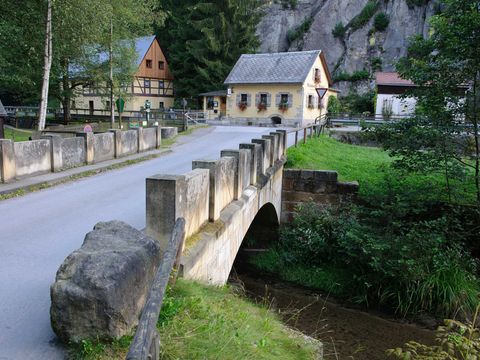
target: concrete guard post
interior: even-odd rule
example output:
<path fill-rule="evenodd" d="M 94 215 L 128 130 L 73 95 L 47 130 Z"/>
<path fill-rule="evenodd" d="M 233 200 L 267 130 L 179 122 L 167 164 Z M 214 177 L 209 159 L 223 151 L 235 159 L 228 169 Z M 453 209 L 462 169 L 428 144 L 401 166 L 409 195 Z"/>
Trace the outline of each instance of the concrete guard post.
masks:
<path fill-rule="evenodd" d="M 210 184 L 209 188 L 210 193 L 209 200 L 209 220 L 214 222 L 220 218 L 220 213 L 234 198 L 234 180 L 235 174 L 234 169 L 235 159 L 231 157 L 222 157 L 221 159 L 216 161 L 210 160 L 201 160 L 193 161 L 192 166 L 193 169 L 209 169 L 209 174 Z"/>
<path fill-rule="evenodd" d="M 268 139 L 253 139 L 252 142 L 253 143 L 261 145 L 262 151 L 262 158 L 261 156 L 262 161 L 261 172 L 259 172 L 263 175 L 266 175 L 266 170 L 271 166 L 270 161 L 270 153 L 271 141 Z"/>
<path fill-rule="evenodd" d="M 117 158 L 121 157 L 122 152 L 123 154 L 122 147 L 122 130 L 114 129 L 112 129 L 108 131 L 111 132 L 114 134 L 114 157 Z"/>
<path fill-rule="evenodd" d="M 281 134 L 282 145 L 281 146 L 281 155 L 285 155 L 288 147 L 288 134 L 286 130 L 277 130 L 276 132 Z"/>
<path fill-rule="evenodd" d="M 90 133 L 85 133 L 81 132 L 83 133 L 76 133 L 77 138 L 78 137 L 83 137 L 85 140 L 85 153 L 86 163 L 87 165 L 95 163 L 94 162 L 94 151 L 95 153 L 94 146 L 94 133 L 88 132 Z"/>
<path fill-rule="evenodd" d="M 59 136 L 55 135 L 45 135 L 40 138 L 49 140 L 50 144 L 50 149 L 51 171 L 53 172 L 58 172 L 62 170 L 63 166 L 62 146 L 63 138 Z"/>
<path fill-rule="evenodd" d="M 177 218 L 183 215 L 186 204 L 186 183 L 183 176 L 177 175 L 156 175 L 146 179 L 146 231 L 147 235 L 159 241 L 162 252 L 166 249 Z"/>
<path fill-rule="evenodd" d="M 270 140 L 270 145 L 269 160 L 270 166 L 273 166 L 275 164 L 276 158 L 276 153 L 278 144 L 276 136 L 272 135 L 263 135 L 262 138 L 265 139 Z"/>
<path fill-rule="evenodd" d="M 244 149 L 250 151 L 250 185 L 255 185 L 258 181 L 257 176 L 261 173 L 261 169 L 263 165 L 261 164 L 262 154 L 262 150 L 261 145 L 257 144 L 249 143 L 243 143 L 239 145 L 241 150 Z"/>
<path fill-rule="evenodd" d="M 242 193 L 241 182 L 239 178 L 240 151 L 238 150 L 222 150 L 220 156 L 223 157 L 232 157 L 234 160 L 234 194 L 233 196 L 234 200 L 238 200 Z"/>
<path fill-rule="evenodd" d="M 155 127 L 156 133 L 156 147 L 158 150 L 161 146 L 162 140 L 162 133 L 160 125 Z"/>
<path fill-rule="evenodd" d="M 281 159 L 282 155 L 281 151 L 282 143 L 282 134 L 278 132 L 273 132 L 269 134 L 275 137 L 274 150 L 274 162 Z"/>
<path fill-rule="evenodd" d="M 143 152 L 145 148 L 143 132 L 143 129 L 140 125 L 137 129 L 137 136 L 138 144 L 137 149 L 138 147 L 138 153 Z"/>
<path fill-rule="evenodd" d="M 148 235 L 160 241 L 162 249 L 165 249 L 171 236 L 175 223 L 178 218 L 183 218 L 186 220 L 185 229 L 186 237 L 190 236 L 196 233 L 209 218 L 209 171 L 205 169 L 196 169 L 184 175 L 159 175 L 147 178 L 146 194 L 147 234 Z"/>
<path fill-rule="evenodd" d="M 16 165 L 14 149 L 14 144 L 12 140 L 0 139 L 0 171 L 1 179 L 3 183 L 7 183 L 15 179 L 16 173 Z"/>

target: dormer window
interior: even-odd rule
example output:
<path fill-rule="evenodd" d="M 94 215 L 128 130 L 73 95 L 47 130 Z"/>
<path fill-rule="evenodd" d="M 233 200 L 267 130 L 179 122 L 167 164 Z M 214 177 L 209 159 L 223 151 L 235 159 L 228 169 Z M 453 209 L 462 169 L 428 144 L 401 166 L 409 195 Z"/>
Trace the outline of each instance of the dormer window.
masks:
<path fill-rule="evenodd" d="M 147 59 L 146 62 L 146 67 L 150 69 L 152 68 L 152 61 L 151 59 Z"/>
<path fill-rule="evenodd" d="M 164 61 L 159 61 L 158 64 L 159 70 L 164 70 L 165 65 Z"/>

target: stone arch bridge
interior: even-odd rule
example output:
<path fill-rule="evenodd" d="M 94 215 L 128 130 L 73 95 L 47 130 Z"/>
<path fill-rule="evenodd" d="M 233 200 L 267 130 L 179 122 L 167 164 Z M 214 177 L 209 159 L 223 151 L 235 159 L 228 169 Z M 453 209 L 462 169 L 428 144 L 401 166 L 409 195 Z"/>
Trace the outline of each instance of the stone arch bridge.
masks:
<path fill-rule="evenodd" d="M 221 151 L 219 160 L 203 160 L 193 161 L 191 171 L 184 175 L 156 175 L 146 179 L 146 212 L 147 224 L 146 231 L 148 235 L 159 240 L 164 250 L 171 236 L 176 219 L 181 217 L 186 220 L 186 239 L 179 271 L 183 277 L 219 285 L 226 283 L 237 253 L 250 226 L 259 212 L 264 209 L 261 213 L 271 217 L 268 221 L 278 223 L 280 218 L 283 168 L 286 160 L 287 132 L 280 130 L 263 136 L 248 143 L 240 144 L 238 149 Z"/>

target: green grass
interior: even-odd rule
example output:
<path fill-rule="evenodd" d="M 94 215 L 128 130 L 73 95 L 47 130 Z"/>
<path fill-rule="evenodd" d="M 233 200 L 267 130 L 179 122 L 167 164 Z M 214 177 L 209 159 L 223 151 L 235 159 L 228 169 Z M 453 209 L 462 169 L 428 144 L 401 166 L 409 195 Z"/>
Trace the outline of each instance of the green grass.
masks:
<path fill-rule="evenodd" d="M 230 287 L 212 287 L 179 279 L 174 289 L 170 291 L 164 301 L 158 324 L 162 347 L 161 359 L 219 359 L 223 360 L 236 359 L 267 359 L 298 360 L 315 358 L 315 349 L 302 338 L 293 335 L 291 331 L 288 331 L 273 312 L 267 308 L 254 304 L 238 295 Z M 84 342 L 72 348 L 72 355 L 78 359 L 124 359 L 131 337 L 127 337 L 110 344 L 103 344 L 99 342 Z"/>
<path fill-rule="evenodd" d="M 445 180 L 442 174 L 423 174 L 417 173 L 401 174 L 394 171 L 391 166 L 394 160 L 387 152 L 379 148 L 346 144 L 325 136 L 309 140 L 306 144 L 302 144 L 295 148 L 290 148 L 287 153 L 287 159 L 286 168 L 321 170 L 333 170 L 338 172 L 340 181 L 358 181 L 360 185 L 360 196 L 367 197 L 374 197 L 387 192 L 386 186 L 393 182 L 392 186 L 400 186 L 415 189 L 425 189 L 419 192 L 423 195 L 419 200 L 432 201 L 451 201 L 447 197 Z M 456 202 L 460 203 L 471 200 L 474 196 L 474 185 L 472 181 L 458 181 L 452 181 L 452 185 L 455 189 Z"/>
<path fill-rule="evenodd" d="M 28 130 L 13 129 L 8 127 L 4 128 L 5 135 L 5 139 L 9 139 L 18 142 L 24 141 L 28 141 L 30 136 L 32 135 L 32 131 Z"/>

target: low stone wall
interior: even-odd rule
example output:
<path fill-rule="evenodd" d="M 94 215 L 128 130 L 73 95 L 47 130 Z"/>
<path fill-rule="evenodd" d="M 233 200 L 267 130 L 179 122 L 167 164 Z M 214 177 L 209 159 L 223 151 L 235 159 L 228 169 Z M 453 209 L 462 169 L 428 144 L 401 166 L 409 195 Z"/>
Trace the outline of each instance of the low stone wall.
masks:
<path fill-rule="evenodd" d="M 36 140 L 32 141 L 18 142 L 14 143 L 14 149 L 16 169 L 16 177 L 22 177 L 34 174 L 44 173 L 51 171 L 52 163 L 51 164 L 50 145 L 49 140 Z"/>
<path fill-rule="evenodd" d="M 150 150 L 156 148 L 157 144 L 157 133 L 155 128 L 146 128 L 142 130 L 143 136 L 143 149 L 141 150 L 145 151 Z"/>
<path fill-rule="evenodd" d="M 85 164 L 86 160 L 86 156 L 84 142 L 82 138 L 75 137 L 77 138 L 70 138 L 62 139 L 61 146 L 62 165 L 61 169 L 66 169 L 84 164 Z"/>
<path fill-rule="evenodd" d="M 162 132 L 176 135 L 177 128 L 166 128 L 155 127 L 151 128 L 142 128 L 127 131 L 113 130 L 109 132 L 96 134 L 92 133 L 77 133 L 75 137 L 64 138 L 58 135 L 43 135 L 41 139 L 37 140 L 15 143 L 10 140 L 0 139 L 0 174 L 1 182 L 6 183 L 14 181 L 16 178 L 30 176 L 51 171 L 56 172 L 84 164 L 91 164 L 161 147 Z"/>
<path fill-rule="evenodd" d="M 104 133 L 100 134 L 94 134 L 94 163 L 102 162 L 103 161 L 110 160 L 114 159 L 115 155 L 114 137 L 114 133 Z"/>
<path fill-rule="evenodd" d="M 178 128 L 176 127 L 164 127 L 162 128 L 161 129 L 161 138 L 164 139 L 168 139 L 176 137 L 178 134 Z"/>
<path fill-rule="evenodd" d="M 334 171 L 322 171 L 291 169 L 285 169 L 283 173 L 282 198 L 282 206 L 281 221 L 287 223 L 292 220 L 297 206 L 303 203 L 312 202 L 322 205 L 331 205 L 336 206 L 353 201 L 357 194 L 359 189 L 359 182 L 338 182 L 338 173 Z"/>
<path fill-rule="evenodd" d="M 124 131 L 120 132 L 121 136 L 120 134 L 121 149 L 118 154 L 118 156 L 124 156 L 136 153 L 138 152 L 138 131 L 136 130 L 127 130 L 129 131 Z"/>

